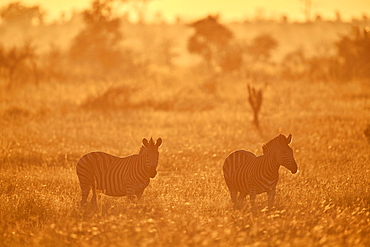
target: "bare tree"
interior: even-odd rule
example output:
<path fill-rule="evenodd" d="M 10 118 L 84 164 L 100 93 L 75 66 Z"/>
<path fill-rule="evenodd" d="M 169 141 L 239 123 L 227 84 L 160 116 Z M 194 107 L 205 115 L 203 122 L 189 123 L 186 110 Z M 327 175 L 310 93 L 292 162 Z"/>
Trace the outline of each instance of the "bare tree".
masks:
<path fill-rule="evenodd" d="M 144 24 L 145 22 L 148 6 L 153 0 L 119 0 L 122 2 L 129 5 L 134 12 L 138 20 L 138 23 Z"/>
<path fill-rule="evenodd" d="M 249 104 L 250 104 L 253 111 L 253 122 L 256 127 L 259 128 L 259 112 L 261 108 L 263 96 L 262 93 L 262 89 L 258 90 L 248 84 L 248 92 L 249 96 L 248 98 Z"/>
<path fill-rule="evenodd" d="M 311 20 L 311 16 L 312 10 L 313 0 L 299 0 L 302 2 L 304 15 L 305 15 L 306 22 L 310 22 Z"/>

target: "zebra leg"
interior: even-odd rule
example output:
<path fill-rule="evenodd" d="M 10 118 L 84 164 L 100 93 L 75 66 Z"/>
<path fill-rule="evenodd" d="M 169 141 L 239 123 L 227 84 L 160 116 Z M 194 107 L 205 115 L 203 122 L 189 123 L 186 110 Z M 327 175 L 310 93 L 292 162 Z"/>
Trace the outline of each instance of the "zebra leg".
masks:
<path fill-rule="evenodd" d="M 242 192 L 240 192 L 238 199 L 239 202 L 243 203 L 245 198 L 247 194 L 248 193 Z"/>
<path fill-rule="evenodd" d="M 268 196 L 268 207 L 270 210 L 273 206 L 275 197 L 276 190 L 274 189 L 272 190 L 271 190 L 267 192 Z"/>
<path fill-rule="evenodd" d="M 251 191 L 250 194 L 250 202 L 252 209 L 254 208 L 256 196 L 256 192 L 255 191 Z"/>
<path fill-rule="evenodd" d="M 225 164 L 224 167 L 224 171 L 225 181 L 229 191 L 231 198 L 233 204 L 237 203 L 237 198 L 238 192 L 233 186 L 228 175 L 229 172 L 226 172 L 225 169 Z"/>
<path fill-rule="evenodd" d="M 80 207 L 86 207 L 87 203 L 87 199 L 90 191 L 90 184 L 80 184 L 81 189 L 82 193 L 82 197 L 80 205 L 82 206 Z"/>
<path fill-rule="evenodd" d="M 92 186 L 92 198 L 90 204 L 91 202 L 91 207 L 93 211 L 98 211 L 97 195 L 96 189 L 95 186 L 95 181 Z"/>
<path fill-rule="evenodd" d="M 236 191 L 231 191 L 230 189 L 230 194 L 232 202 L 232 203 L 236 204 L 237 202 L 237 196 L 238 192 Z"/>
<path fill-rule="evenodd" d="M 141 198 L 144 191 L 145 190 L 140 190 L 142 191 L 138 191 L 134 194 L 136 194 L 137 200 L 141 200 L 139 199 Z"/>
<path fill-rule="evenodd" d="M 133 203 L 136 203 L 135 196 L 135 194 L 127 194 L 127 198 Z"/>
<path fill-rule="evenodd" d="M 135 198 L 135 196 L 136 194 L 134 190 L 129 188 L 128 190 L 127 188 L 127 197 L 131 202 L 136 203 Z"/>
<path fill-rule="evenodd" d="M 132 187 L 128 187 L 126 190 L 127 197 L 130 201 L 134 203 L 136 202 L 135 200 L 136 192 L 134 188 Z"/>
<path fill-rule="evenodd" d="M 235 209 L 239 210 L 243 208 L 244 202 L 245 196 L 246 198 L 247 193 L 243 192 L 240 192 L 236 202 L 234 204 L 234 209 Z"/>

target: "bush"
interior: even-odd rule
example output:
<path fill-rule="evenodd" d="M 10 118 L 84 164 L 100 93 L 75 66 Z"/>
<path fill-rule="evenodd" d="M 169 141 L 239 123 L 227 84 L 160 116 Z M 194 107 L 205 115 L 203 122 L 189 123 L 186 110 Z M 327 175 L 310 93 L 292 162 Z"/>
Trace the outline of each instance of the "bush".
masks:
<path fill-rule="evenodd" d="M 342 70 L 341 76 L 345 78 L 368 78 L 370 75 L 370 29 L 367 27 L 363 29 L 357 26 L 353 27 L 351 33 L 342 37 L 336 44 L 338 60 L 341 67 L 346 68 Z"/>
<path fill-rule="evenodd" d="M 30 43 L 25 43 L 22 47 L 13 47 L 8 49 L 1 45 L 0 46 L 0 77 L 4 78 L 7 83 L 7 87 L 10 88 L 16 84 L 28 82 L 33 82 L 37 84 L 39 80 L 38 70 L 36 64 L 36 55 L 34 46 L 30 45 Z"/>
<path fill-rule="evenodd" d="M 255 62 L 262 61 L 262 62 L 266 62 L 270 60 L 272 51 L 277 48 L 278 44 L 278 43 L 271 35 L 267 34 L 263 34 L 254 38 L 251 45 L 248 48 L 248 52 L 252 57 Z"/>
<path fill-rule="evenodd" d="M 336 54 L 332 55 L 327 54 L 312 56 L 314 57 L 306 57 L 304 51 L 300 49 L 294 51 L 286 55 L 282 63 L 281 75 L 285 78 L 294 80 L 302 78 L 307 78 L 312 81 L 348 80 L 353 79 L 369 78 L 370 74 L 370 41 L 369 28 L 362 29 L 358 27 L 353 27 L 350 34 L 342 36 L 339 41 L 334 44 L 336 49 Z"/>
<path fill-rule="evenodd" d="M 28 26 L 32 25 L 35 20 L 40 24 L 43 24 L 44 12 L 38 5 L 30 7 L 26 6 L 19 2 L 13 2 L 15 3 L 10 3 L 6 6 L 0 9 L 0 16 L 3 22 L 7 24 L 14 25 Z"/>

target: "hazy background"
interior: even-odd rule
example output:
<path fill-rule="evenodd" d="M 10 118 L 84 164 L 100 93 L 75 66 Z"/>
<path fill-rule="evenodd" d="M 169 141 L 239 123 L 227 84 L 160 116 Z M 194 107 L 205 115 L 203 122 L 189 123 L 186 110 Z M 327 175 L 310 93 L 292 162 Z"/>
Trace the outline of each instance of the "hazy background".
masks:
<path fill-rule="evenodd" d="M 266 246 L 370 246 L 370 80 L 370 38 L 369 1 L 261 1 L 248 5 L 242 1 L 28 1 L 0 1 L 0 246 Z M 79 207 L 81 196 L 75 166 L 81 156 L 91 151 L 102 151 L 121 156 L 138 153 L 142 138 L 163 138 L 159 159 L 158 175 L 153 179 L 136 205 L 123 198 L 101 196 L 101 214 L 85 214 Z M 280 168 L 274 209 L 267 211 L 266 194 L 258 195 L 254 214 L 249 210 L 247 197 L 245 209 L 239 211 L 233 209 L 222 171 L 223 161 L 233 150 L 244 149 L 261 156 L 262 145 L 278 135 L 293 133 L 292 147 L 300 172 L 294 175 L 284 168 Z"/>
<path fill-rule="evenodd" d="M 364 14 L 369 14 L 370 2 L 363 0 L 349 1 L 343 0 L 333 1 L 329 0 L 313 1 L 292 0 L 282 1 L 273 1 L 269 0 L 253 1 L 234 0 L 230 1 L 218 0 L 205 0 L 200 2 L 195 0 L 184 1 L 156 0 L 150 3 L 147 9 L 148 19 L 152 19 L 156 14 L 161 13 L 166 21 L 173 22 L 178 16 L 189 19 L 193 19 L 200 18 L 208 14 L 220 13 L 226 21 L 250 19 L 258 15 L 262 15 L 266 18 L 273 19 L 277 19 L 282 15 L 288 15 L 294 21 L 305 21 L 305 5 L 311 5 L 311 12 L 313 16 L 318 14 L 327 19 L 335 19 L 337 11 L 341 13 L 343 20 L 349 21 L 354 17 Z M 47 12 L 46 20 L 52 21 L 59 18 L 61 13 L 68 15 L 73 11 L 80 11 L 89 7 L 91 1 L 85 0 L 74 1 L 72 0 L 52 0 L 48 1 L 36 0 L 24 0 L 22 2 L 28 5 L 41 5 Z M 1 0 L 2 5 L 12 2 L 8 0 Z M 121 5 L 119 8 L 124 9 Z"/>

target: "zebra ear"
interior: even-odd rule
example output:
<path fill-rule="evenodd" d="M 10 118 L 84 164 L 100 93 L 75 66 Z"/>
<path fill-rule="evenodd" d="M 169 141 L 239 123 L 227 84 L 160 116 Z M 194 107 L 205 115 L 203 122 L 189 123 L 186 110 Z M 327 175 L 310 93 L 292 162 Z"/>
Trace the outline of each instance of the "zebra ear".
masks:
<path fill-rule="evenodd" d="M 290 144 L 292 140 L 292 134 L 289 134 L 288 138 L 287 136 L 287 144 Z"/>
<path fill-rule="evenodd" d="M 145 147 L 147 147 L 149 144 L 147 139 L 145 137 L 142 142 Z"/>
<path fill-rule="evenodd" d="M 158 147 L 161 146 L 162 142 L 162 139 L 160 138 L 158 138 L 155 145 Z"/>

